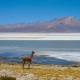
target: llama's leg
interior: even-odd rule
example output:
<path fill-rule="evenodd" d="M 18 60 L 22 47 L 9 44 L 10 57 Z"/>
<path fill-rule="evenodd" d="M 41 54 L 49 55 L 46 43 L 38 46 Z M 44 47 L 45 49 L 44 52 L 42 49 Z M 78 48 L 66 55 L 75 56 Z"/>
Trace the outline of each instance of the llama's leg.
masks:
<path fill-rule="evenodd" d="M 30 68 L 30 64 L 32 63 L 28 62 L 28 68 Z"/>
<path fill-rule="evenodd" d="M 24 70 L 24 67 L 25 61 L 22 61 L 22 67 Z"/>

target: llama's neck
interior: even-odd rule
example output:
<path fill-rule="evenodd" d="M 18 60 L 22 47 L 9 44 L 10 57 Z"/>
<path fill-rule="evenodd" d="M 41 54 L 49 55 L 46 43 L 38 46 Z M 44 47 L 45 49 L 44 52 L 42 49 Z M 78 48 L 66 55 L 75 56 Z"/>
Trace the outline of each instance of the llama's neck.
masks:
<path fill-rule="evenodd" d="M 31 58 L 33 58 L 33 54 L 31 54 Z"/>

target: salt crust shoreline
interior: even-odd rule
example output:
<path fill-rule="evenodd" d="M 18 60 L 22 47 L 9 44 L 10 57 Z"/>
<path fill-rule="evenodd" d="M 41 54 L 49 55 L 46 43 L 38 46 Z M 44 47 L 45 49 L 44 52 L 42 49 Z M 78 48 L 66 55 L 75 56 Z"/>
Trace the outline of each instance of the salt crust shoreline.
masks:
<path fill-rule="evenodd" d="M 0 40 L 80 40 L 80 33 L 0 33 Z"/>

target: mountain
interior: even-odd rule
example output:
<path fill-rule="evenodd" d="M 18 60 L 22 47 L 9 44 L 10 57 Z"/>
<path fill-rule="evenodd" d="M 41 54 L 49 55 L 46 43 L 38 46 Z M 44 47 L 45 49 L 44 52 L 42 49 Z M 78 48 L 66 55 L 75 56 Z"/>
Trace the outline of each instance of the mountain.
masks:
<path fill-rule="evenodd" d="M 76 33 L 74 32 L 80 32 L 80 20 L 77 19 L 73 17 L 67 16 L 69 17 L 63 17 L 51 20 L 52 21 L 47 22 L 43 22 L 29 23 L 22 23 L 12 24 L 8 24 L 0 25 L 0 32 L 51 32 L 52 33 L 57 32 L 66 33 L 64 32 L 68 33 L 67 32 L 73 33 L 72 32 Z"/>

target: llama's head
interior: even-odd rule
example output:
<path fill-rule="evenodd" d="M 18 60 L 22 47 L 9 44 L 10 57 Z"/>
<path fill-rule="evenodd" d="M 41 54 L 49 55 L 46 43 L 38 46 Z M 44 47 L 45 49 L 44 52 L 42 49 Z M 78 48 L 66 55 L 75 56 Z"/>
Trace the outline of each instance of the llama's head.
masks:
<path fill-rule="evenodd" d="M 34 50 L 33 52 L 32 50 L 32 54 L 35 54 Z"/>

